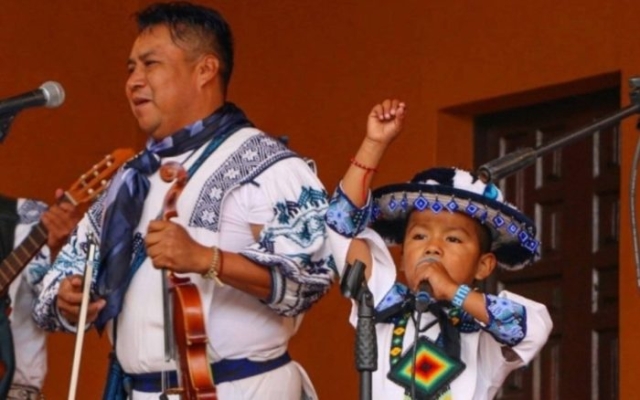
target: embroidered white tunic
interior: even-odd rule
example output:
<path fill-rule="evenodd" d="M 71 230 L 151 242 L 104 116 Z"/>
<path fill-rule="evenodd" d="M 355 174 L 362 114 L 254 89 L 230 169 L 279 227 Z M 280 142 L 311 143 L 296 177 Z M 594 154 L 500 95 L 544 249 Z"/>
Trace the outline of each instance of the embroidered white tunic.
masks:
<path fill-rule="evenodd" d="M 552 327 L 552 322 L 545 306 L 510 292 L 503 291 L 498 296 L 508 298 L 525 307 L 527 329 L 525 338 L 511 349 L 520 357 L 514 361 L 507 361 L 502 352 L 503 345 L 498 342 L 487 332 L 482 330 L 471 333 L 461 333 L 461 360 L 466 364 L 466 368 L 450 385 L 451 399 L 486 400 L 494 398 L 509 373 L 515 369 L 527 365 L 540 350 L 546 341 Z M 373 262 L 371 276 L 368 283 L 376 305 L 388 294 L 396 280 L 396 266 L 386 245 L 377 233 L 367 227 L 357 238 L 366 240 L 371 249 Z M 400 400 L 404 398 L 405 388 L 386 378 L 391 366 L 389 354 L 394 327 L 393 323 L 377 323 L 376 327 L 378 358 L 377 371 L 373 372 L 372 383 L 373 400 Z M 351 241 L 328 228 L 328 233 L 340 275 L 344 270 L 347 252 Z M 414 323 L 409 319 L 404 337 L 403 346 L 403 354 L 413 345 L 415 330 Z M 440 332 L 440 327 L 436 324 L 422 334 L 435 342 Z M 357 304 L 354 303 L 349 320 L 355 327 L 357 322 Z M 422 316 L 422 327 L 434 319 L 433 315 L 426 314 Z"/>
<path fill-rule="evenodd" d="M 209 340 L 208 355 L 211 362 L 226 359 L 248 358 L 257 361 L 272 359 L 286 352 L 289 339 L 295 334 L 302 320 L 303 313 L 328 290 L 335 272 L 325 234 L 324 215 L 327 205 L 326 192 L 308 164 L 273 139 L 252 128 L 245 128 L 231 135 L 204 163 L 189 180 L 177 203 L 178 217 L 174 220 L 186 228 L 193 239 L 206 246 L 218 246 L 224 250 L 240 253 L 270 269 L 273 278 L 272 297 L 265 304 L 254 297 L 228 286 L 220 287 L 196 274 L 188 274 L 201 293 Z M 118 358 L 125 372 L 135 374 L 175 369 L 175 362 L 164 362 L 161 274 L 147 257 L 134 276 L 124 298 L 123 309 L 119 316 L 116 349 Z M 52 272 L 45 277 L 45 290 L 36 307 L 36 317 L 40 324 L 51 329 L 70 329 L 56 313 L 54 300 L 60 280 L 67 275 L 80 272 L 85 258 L 83 247 L 88 232 L 100 231 L 102 206 L 98 203 L 80 223 L 78 230 L 55 264 Z M 242 380 L 217 385 L 219 398 L 248 399 L 260 392 L 258 397 L 268 399 L 300 399 L 302 385 L 310 398 L 317 397 L 305 372 L 294 362 L 274 371 Z M 159 216 L 164 196 L 171 184 L 163 182 L 156 172 L 149 177 L 150 188 L 136 235 L 137 245 L 141 245 L 149 222 Z M 161 160 L 182 162 L 187 170 L 203 150 L 199 149 L 193 154 L 186 154 Z M 257 244 L 251 233 L 250 224 L 265 225 Z M 158 395 L 134 393 L 134 399 L 157 399 Z M 111 335 L 112 323 L 107 325 Z"/>

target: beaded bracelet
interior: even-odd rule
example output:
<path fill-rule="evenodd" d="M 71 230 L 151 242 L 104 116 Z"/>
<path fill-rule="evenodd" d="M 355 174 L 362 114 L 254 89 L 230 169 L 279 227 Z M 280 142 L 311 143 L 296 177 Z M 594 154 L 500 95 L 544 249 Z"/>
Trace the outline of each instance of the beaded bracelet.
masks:
<path fill-rule="evenodd" d="M 452 300 L 452 303 L 455 307 L 462 308 L 462 305 L 468 296 L 471 291 L 471 288 L 467 285 L 463 285 L 465 284 L 459 286 Z"/>
<path fill-rule="evenodd" d="M 209 268 L 206 273 L 202 274 L 202 277 L 206 279 L 213 279 L 220 286 L 224 286 L 224 284 L 219 277 L 222 273 L 223 263 L 223 255 L 219 248 L 213 245 L 213 256 L 209 265 Z"/>

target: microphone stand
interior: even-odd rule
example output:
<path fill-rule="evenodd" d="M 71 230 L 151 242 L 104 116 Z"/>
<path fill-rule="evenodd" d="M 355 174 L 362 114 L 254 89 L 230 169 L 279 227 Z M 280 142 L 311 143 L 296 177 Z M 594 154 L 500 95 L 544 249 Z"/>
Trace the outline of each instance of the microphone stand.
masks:
<path fill-rule="evenodd" d="M 360 374 L 360 400 L 372 400 L 372 372 L 377 370 L 377 344 L 375 328 L 373 296 L 366 283 L 364 276 L 365 264 L 358 260 L 351 264 L 347 264 L 341 283 L 341 290 L 344 296 L 356 300 L 358 306 L 356 332 L 355 354 L 356 368 Z"/>
<path fill-rule="evenodd" d="M 520 149 L 484 164 L 478 168 L 477 173 L 479 178 L 485 183 L 498 180 L 510 175 L 534 163 L 537 158 L 557 149 L 575 142 L 581 139 L 589 136 L 600 130 L 614 125 L 618 123 L 623 119 L 640 111 L 640 77 L 634 77 L 629 80 L 630 88 L 630 96 L 632 104 L 591 124 L 559 138 L 545 145 L 534 148 L 524 148 Z"/>

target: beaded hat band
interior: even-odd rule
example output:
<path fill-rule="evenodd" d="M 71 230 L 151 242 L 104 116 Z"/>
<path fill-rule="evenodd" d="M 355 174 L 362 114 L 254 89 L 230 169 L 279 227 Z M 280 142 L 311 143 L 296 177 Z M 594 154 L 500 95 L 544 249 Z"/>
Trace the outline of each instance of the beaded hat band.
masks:
<path fill-rule="evenodd" d="M 491 250 L 496 256 L 499 267 L 508 270 L 520 269 L 532 263 L 538 254 L 539 242 L 535 237 L 535 227 L 532 221 L 515 207 L 504 200 L 501 192 L 493 183 L 485 184 L 473 174 L 465 170 L 454 168 L 432 168 L 419 173 L 408 183 L 387 185 L 373 191 L 374 206 L 372 227 L 382 236 L 389 245 L 396 245 L 402 243 L 409 214 L 413 211 L 450 212 L 459 212 L 477 220 L 489 229 L 492 235 L 492 245 Z"/>

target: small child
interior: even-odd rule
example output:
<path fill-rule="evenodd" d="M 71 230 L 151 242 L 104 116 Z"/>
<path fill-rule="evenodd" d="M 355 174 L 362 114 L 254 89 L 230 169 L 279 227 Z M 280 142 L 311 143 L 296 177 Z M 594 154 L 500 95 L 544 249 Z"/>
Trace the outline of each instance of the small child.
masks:
<path fill-rule="evenodd" d="M 385 150 L 401 130 L 406 111 L 404 103 L 397 100 L 385 100 L 373 108 L 368 118 L 367 134 L 331 201 L 326 219 L 338 267 L 359 260 L 366 265 L 365 278 L 374 298 L 378 357 L 377 370 L 372 374 L 373 399 L 445 399 L 468 400 L 492 399 L 510 372 L 529 363 L 545 344 L 552 328 L 552 322 L 545 306 L 504 290 L 497 296 L 475 290 L 473 284 L 488 277 L 496 266 L 509 270 L 523 268 L 534 261 L 538 245 L 532 221 L 511 205 L 505 202 L 499 189 L 494 184 L 485 184 L 473 174 L 457 168 L 434 168 L 418 173 L 410 182 L 384 186 L 374 191 L 371 200 L 369 190 L 372 177 Z M 387 246 L 402 244 L 401 269 L 404 273 L 408 287 L 396 281 L 396 267 Z M 357 305 L 353 306 L 350 321 L 355 326 L 357 320 Z"/>

